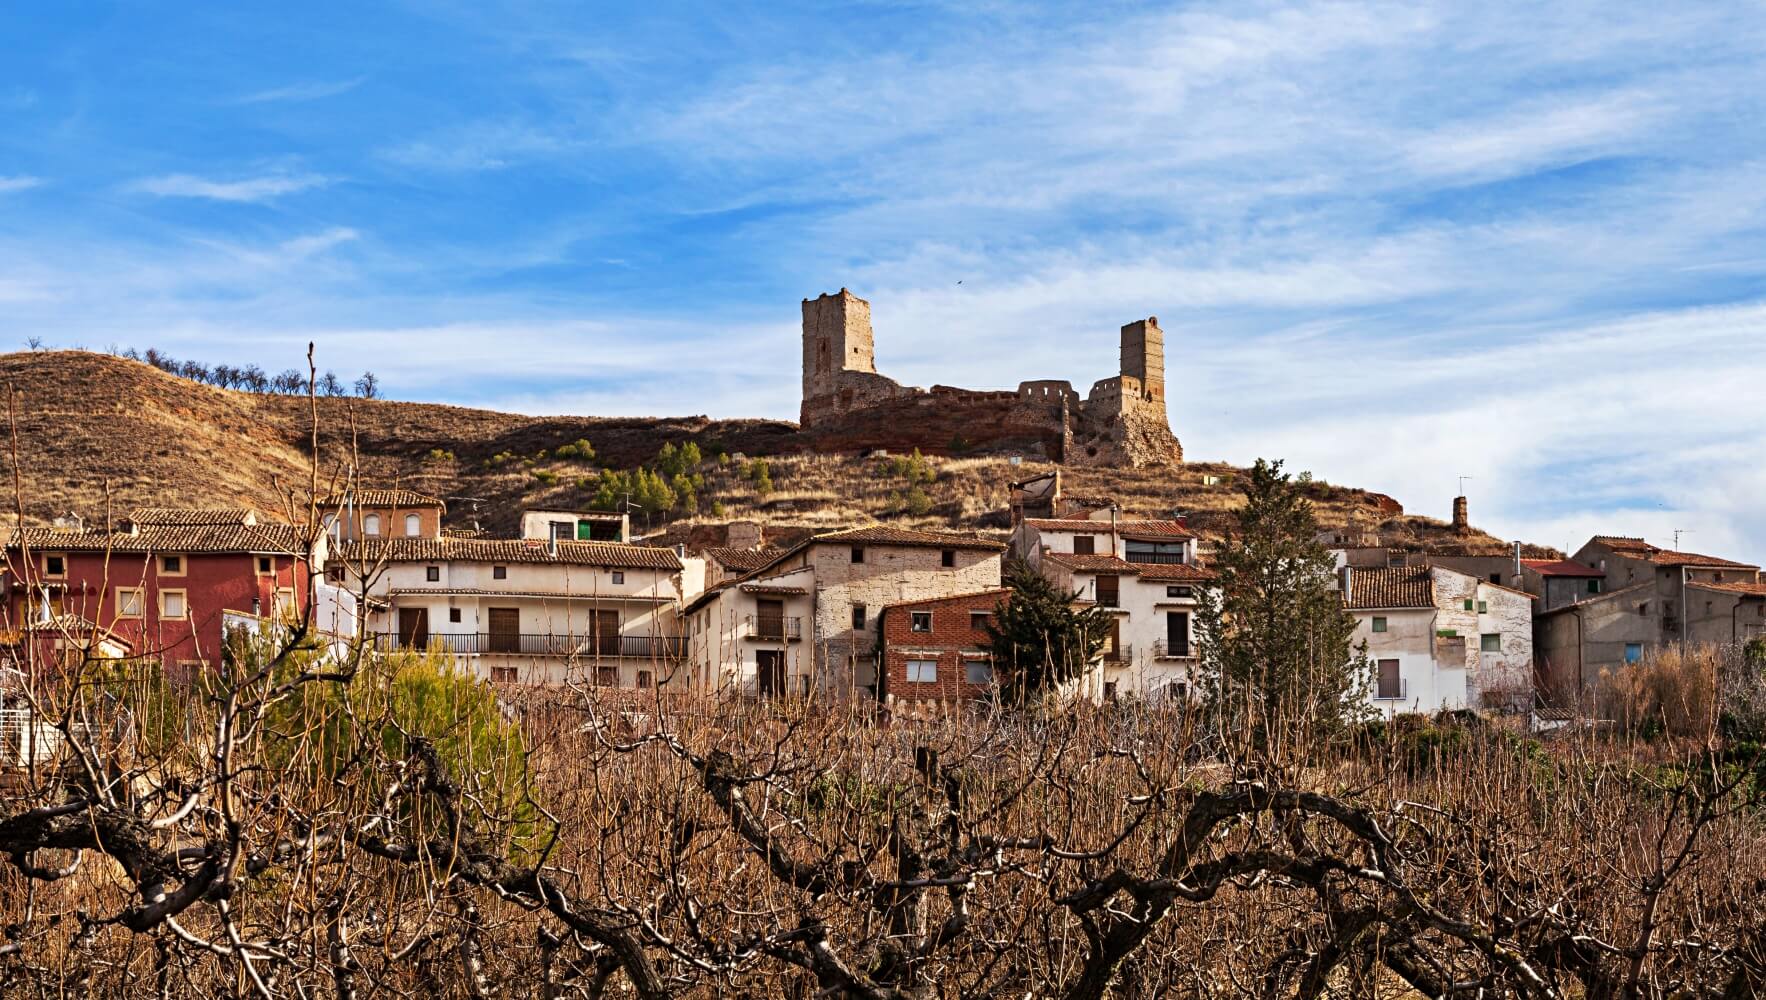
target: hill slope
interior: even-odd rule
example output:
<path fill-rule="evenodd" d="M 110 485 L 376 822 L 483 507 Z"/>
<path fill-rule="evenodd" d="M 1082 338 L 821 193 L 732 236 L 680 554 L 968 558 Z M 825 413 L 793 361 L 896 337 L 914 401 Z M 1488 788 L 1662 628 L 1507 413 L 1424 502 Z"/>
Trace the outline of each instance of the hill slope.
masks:
<path fill-rule="evenodd" d="M 925 527 L 1002 528 L 1011 482 L 1050 467 L 1032 462 L 1012 466 L 1004 456 L 927 457 L 918 482 L 885 459 L 808 453 L 793 424 L 778 421 L 683 418 L 532 417 L 437 404 L 261 395 L 214 388 L 168 375 L 145 364 L 103 354 L 63 351 L 0 355 L 0 380 L 14 389 L 19 471 L 27 520 L 40 521 L 70 511 L 102 523 L 108 506 L 118 516 L 137 505 L 243 505 L 278 513 L 307 489 L 315 416 L 318 424 L 320 492 L 330 489 L 355 453 L 364 484 L 403 486 L 450 499 L 448 527 L 512 533 L 523 506 L 587 506 L 600 467 L 627 469 L 652 460 L 663 444 L 696 440 L 706 453 L 769 457 L 774 491 L 759 495 L 738 461 L 707 462 L 701 510 L 719 504 L 723 518 L 754 517 L 775 526 L 812 527 L 880 517 Z M 1231 466 L 1193 462 L 1174 469 L 1069 469 L 1063 473 L 1070 494 L 1113 497 L 1128 510 L 1145 514 L 1187 513 L 1203 534 L 1218 534 L 1236 500 Z M 1378 532 L 1388 543 L 1422 549 L 1473 548 L 1501 552 L 1504 542 L 1481 533 L 1460 537 L 1430 518 L 1384 516 L 1379 495 L 1316 481 L 1307 486 L 1324 527 Z M 558 459 L 556 449 L 581 438 L 593 443 L 595 462 Z M 639 528 L 690 527 L 691 516 L 636 514 Z"/>

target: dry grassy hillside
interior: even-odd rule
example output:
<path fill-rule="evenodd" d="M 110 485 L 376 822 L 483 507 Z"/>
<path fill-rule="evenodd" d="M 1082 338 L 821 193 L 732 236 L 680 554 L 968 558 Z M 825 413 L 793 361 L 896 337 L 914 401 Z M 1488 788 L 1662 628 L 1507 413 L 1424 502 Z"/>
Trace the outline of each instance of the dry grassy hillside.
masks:
<path fill-rule="evenodd" d="M 652 461 L 663 444 L 696 441 L 707 457 L 698 513 L 638 513 L 640 530 L 689 529 L 694 522 L 756 517 L 778 527 L 815 527 L 876 518 L 919 527 L 1003 529 L 1010 483 L 1050 467 L 1031 462 L 1013 467 L 1005 456 L 927 457 L 917 479 L 887 459 L 804 453 L 794 424 L 774 421 L 679 418 L 532 417 L 435 404 L 322 398 L 317 401 L 323 491 L 355 455 L 366 484 L 407 487 L 449 498 L 449 528 L 510 532 L 523 506 L 587 506 L 600 468 L 627 469 Z M 308 399 L 221 390 L 171 376 L 147 365 L 102 354 L 66 351 L 0 355 L 0 378 L 15 391 L 20 468 L 27 519 L 42 520 L 69 511 L 102 521 L 107 501 L 118 514 L 136 505 L 251 505 L 267 511 L 283 511 L 291 491 L 304 496 L 314 413 Z M 1237 499 L 1234 467 L 1193 462 L 1176 469 L 1071 469 L 1064 474 L 1069 494 L 1113 498 L 1131 512 L 1150 515 L 1183 512 L 1206 534 L 1218 534 Z M 1475 546 L 1500 552 L 1503 542 L 1486 535 L 1456 536 L 1439 521 L 1414 517 L 1385 519 L 1375 494 L 1316 481 L 1307 486 L 1326 527 L 1376 530 L 1389 542 L 1415 548 Z M 742 458 L 767 456 L 773 489 L 759 494 Z M 596 460 L 559 459 L 557 449 L 581 438 L 592 442 Z"/>

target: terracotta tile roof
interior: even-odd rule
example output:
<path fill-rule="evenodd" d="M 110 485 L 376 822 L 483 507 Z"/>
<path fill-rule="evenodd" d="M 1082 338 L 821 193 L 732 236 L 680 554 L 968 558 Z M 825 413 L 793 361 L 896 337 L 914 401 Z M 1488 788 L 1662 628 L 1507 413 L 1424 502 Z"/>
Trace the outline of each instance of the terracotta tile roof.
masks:
<path fill-rule="evenodd" d="M 752 548 L 709 547 L 702 550 L 701 554 L 727 568 L 740 572 L 751 571 L 767 564 L 781 554 L 782 550 L 776 547 Z"/>
<path fill-rule="evenodd" d="M 1191 564 L 1139 564 L 1139 575 L 1144 581 L 1198 583 L 1209 582 L 1217 579 L 1217 574 L 1211 569 Z"/>
<path fill-rule="evenodd" d="M 142 507 L 131 511 L 127 519 L 137 525 L 172 526 L 176 527 L 238 525 L 251 525 L 257 523 L 255 511 L 245 508 L 188 508 Z"/>
<path fill-rule="evenodd" d="M 1074 570 L 1082 572 L 1128 575 L 1136 575 L 1141 573 L 1145 567 L 1125 561 L 1111 554 L 1082 554 L 1046 552 L 1042 557 Z"/>
<path fill-rule="evenodd" d="M 121 554 L 168 553 L 210 554 L 251 553 L 303 555 L 309 548 L 304 530 L 295 526 L 279 524 L 183 526 L 140 526 L 133 532 L 64 531 L 48 528 L 27 528 L 23 533 L 24 541 L 35 551 L 100 552 L 107 550 Z M 15 549 L 20 541 L 16 532 L 8 543 Z"/>
<path fill-rule="evenodd" d="M 1561 560 L 1541 559 L 1522 559 L 1523 565 L 1545 577 L 1602 578 L 1606 575 L 1603 571 L 1566 559 Z"/>
<path fill-rule="evenodd" d="M 559 541 L 555 543 L 557 554 L 552 556 L 546 541 L 534 539 L 488 539 L 400 537 L 378 540 L 371 539 L 340 544 L 338 555 L 342 559 L 400 562 L 464 561 L 498 563 L 590 565 L 612 568 L 679 570 L 681 565 L 673 549 L 608 542 L 580 541 Z"/>
<path fill-rule="evenodd" d="M 1550 609 L 1541 610 L 1536 613 L 1539 617 L 1561 614 L 1591 605 L 1637 594 L 1641 592 L 1653 593 L 1656 585 L 1653 580 L 1646 580 L 1619 589 L 1581 596 L 1573 603 Z"/>
<path fill-rule="evenodd" d="M 1435 601 L 1432 572 L 1426 567 L 1397 567 L 1380 569 L 1354 569 L 1349 572 L 1349 589 L 1345 597 L 1345 607 L 1355 610 L 1435 608 Z"/>
<path fill-rule="evenodd" d="M 964 549 L 999 552 L 1005 551 L 1007 545 L 970 534 L 919 531 L 878 525 L 849 529 L 813 535 L 788 552 L 814 544 L 870 544 L 918 547 Z"/>
<path fill-rule="evenodd" d="M 1688 583 L 1691 588 L 1709 590 L 1730 593 L 1746 596 L 1766 597 L 1766 583 L 1716 583 L 1697 581 Z"/>
<path fill-rule="evenodd" d="M 886 611 L 894 609 L 914 608 L 959 601 L 965 601 L 991 597 L 999 598 L 1008 596 L 1011 592 L 1010 588 L 1001 587 L 991 589 L 939 596 L 899 602 L 883 605 L 882 610 Z"/>
<path fill-rule="evenodd" d="M 1758 566 L 1705 555 L 1662 549 L 1641 539 L 1622 536 L 1596 536 L 1593 541 L 1603 545 L 1617 553 L 1633 558 L 1641 559 L 1662 566 L 1689 566 L 1749 569 L 1758 570 Z"/>
<path fill-rule="evenodd" d="M 327 495 L 318 501 L 318 505 L 324 507 L 340 507 L 348 500 L 352 500 L 357 507 L 432 507 L 446 509 L 443 500 L 405 489 L 360 489 L 351 492 Z"/>
<path fill-rule="evenodd" d="M 1188 540 L 1194 537 L 1182 520 L 1123 519 L 1116 522 L 1115 527 L 1117 534 L 1125 538 L 1171 540 Z M 1074 518 L 1026 518 L 1024 523 L 1040 531 L 1080 532 L 1089 533 L 1108 533 L 1111 529 L 1111 521 Z"/>
<path fill-rule="evenodd" d="M 808 588 L 788 586 L 748 583 L 740 586 L 741 591 L 745 593 L 769 595 L 792 596 L 803 596 L 809 593 Z"/>
<path fill-rule="evenodd" d="M 390 588 L 386 594 L 391 597 L 406 596 L 483 596 L 556 600 L 619 602 L 638 602 L 658 604 L 672 603 L 672 599 L 642 594 L 598 593 L 580 590 L 568 591 L 550 591 L 483 588 L 426 587 Z"/>

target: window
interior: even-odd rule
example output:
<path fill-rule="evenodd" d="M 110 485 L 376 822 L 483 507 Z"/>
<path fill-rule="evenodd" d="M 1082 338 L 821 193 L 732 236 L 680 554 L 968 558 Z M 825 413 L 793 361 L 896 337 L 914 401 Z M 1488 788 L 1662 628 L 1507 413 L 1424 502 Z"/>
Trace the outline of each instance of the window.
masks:
<path fill-rule="evenodd" d="M 954 567 L 956 563 L 954 550 L 946 549 L 941 551 L 941 566 L 947 568 Z"/>
<path fill-rule="evenodd" d="M 551 539 L 560 541 L 575 540 L 577 536 L 575 523 L 570 521 L 554 521 L 549 523 Z"/>
<path fill-rule="evenodd" d="M 449 623 L 462 623 L 462 611 L 458 608 L 449 608 Z"/>
<path fill-rule="evenodd" d="M 609 666 L 597 667 L 596 680 L 597 685 L 607 687 L 619 687 L 618 668 Z"/>
<path fill-rule="evenodd" d="M 850 562 L 856 564 L 860 564 L 864 562 L 865 552 L 864 548 L 860 546 L 853 546 L 850 551 Z"/>
<path fill-rule="evenodd" d="M 641 689 L 649 689 L 654 687 L 654 676 L 651 670 L 639 670 L 637 673 L 637 686 Z"/>
<path fill-rule="evenodd" d="M 911 659 L 906 662 L 907 678 L 908 683 L 935 683 L 937 679 L 937 660 L 919 659 Z"/>
<path fill-rule="evenodd" d="M 988 624 L 992 617 L 993 612 L 982 610 L 971 610 L 970 615 L 971 629 L 982 630 Z"/>
<path fill-rule="evenodd" d="M 500 580 L 507 580 L 507 566 L 494 566 L 492 571 L 493 579 Z"/>
<path fill-rule="evenodd" d="M 1501 634 L 1486 633 L 1481 635 L 1480 648 L 1481 652 L 1493 653 L 1498 653 L 1502 652 Z"/>
<path fill-rule="evenodd" d="M 1477 607 L 1478 614 L 1488 614 L 1488 602 L 1484 601 L 1479 601 Z"/>
<path fill-rule="evenodd" d="M 427 566 L 425 569 L 425 579 L 429 582 L 440 582 L 440 566 Z"/>
<path fill-rule="evenodd" d="M 930 633 L 932 629 L 932 622 L 933 616 L 932 612 L 910 612 L 910 628 L 913 633 Z"/>
<path fill-rule="evenodd" d="M 419 514 L 415 513 L 410 513 L 405 516 L 405 535 L 408 537 L 417 537 L 421 535 L 422 531 L 421 518 Z"/>
<path fill-rule="evenodd" d="M 344 583 L 345 575 L 345 568 L 341 565 L 333 565 L 327 567 L 325 574 L 326 578 L 332 582 L 338 584 Z"/>
<path fill-rule="evenodd" d="M 376 514 L 368 514 L 363 521 L 363 531 L 365 535 L 376 536 L 380 535 L 380 517 Z"/>
<path fill-rule="evenodd" d="M 1499 572 L 1494 572 L 1489 575 L 1489 582 L 1493 584 L 1500 585 L 1502 584 L 1502 574 Z"/>
<path fill-rule="evenodd" d="M 271 575 L 274 571 L 274 565 L 272 557 L 264 556 L 259 556 L 256 561 L 257 563 L 257 573 L 264 575 Z"/>
<path fill-rule="evenodd" d="M 852 624 L 852 628 L 856 630 L 863 630 L 866 626 L 866 616 L 867 610 L 865 605 L 861 604 L 855 604 L 852 608 L 851 618 Z"/>
<path fill-rule="evenodd" d="M 159 611 L 161 619 L 174 620 L 186 619 L 188 613 L 186 598 L 185 590 L 160 590 L 159 595 Z"/>
<path fill-rule="evenodd" d="M 116 591 L 116 613 L 118 617 L 129 618 L 139 618 L 143 616 L 144 610 L 144 591 L 139 588 L 129 588 L 119 587 Z"/>
<path fill-rule="evenodd" d="M 992 664 L 987 661 L 967 661 L 964 665 L 965 682 L 972 685 L 990 685 L 993 681 L 993 671 Z"/>
<path fill-rule="evenodd" d="M 292 587 L 275 590 L 276 616 L 285 622 L 291 623 L 299 619 L 299 608 Z"/>
<path fill-rule="evenodd" d="M 1625 649 L 1625 662 L 1629 664 L 1634 664 L 1642 661 L 1643 651 L 1643 647 L 1641 643 L 1627 643 Z"/>
<path fill-rule="evenodd" d="M 61 554 L 44 555 L 43 562 L 43 572 L 46 577 L 62 577 L 66 575 L 66 556 Z"/>
<path fill-rule="evenodd" d="M 1189 599 L 1193 597 L 1193 588 L 1186 586 L 1167 586 L 1166 591 L 1167 598 L 1182 599 Z"/>
<path fill-rule="evenodd" d="M 1376 700 L 1402 700 L 1405 696 L 1404 685 L 1400 670 L 1400 661 L 1396 659 L 1383 659 L 1378 661 Z"/>
<path fill-rule="evenodd" d="M 160 571 L 161 575 L 177 576 L 184 575 L 185 569 L 184 556 L 169 554 L 160 556 Z"/>
<path fill-rule="evenodd" d="M 1077 535 L 1073 541 L 1073 550 L 1074 554 L 1095 554 L 1095 538 L 1091 535 Z"/>
<path fill-rule="evenodd" d="M 1388 631 L 1388 619 L 1384 617 L 1374 617 L 1372 620 L 1371 631 L 1375 633 L 1384 633 Z"/>
<path fill-rule="evenodd" d="M 1600 580 L 1591 578 L 1587 582 L 1587 593 L 1592 594 L 1600 594 Z"/>
<path fill-rule="evenodd" d="M 1114 575 L 1100 575 L 1095 578 L 1095 600 L 1098 605 L 1106 607 L 1115 607 L 1119 605 L 1119 578 Z"/>
<path fill-rule="evenodd" d="M 613 571 L 611 574 L 611 582 L 615 585 L 623 585 L 625 582 L 625 575 L 623 571 Z"/>
<path fill-rule="evenodd" d="M 1466 599 L 1464 602 L 1464 611 L 1474 611 L 1475 603 L 1473 599 Z"/>
<path fill-rule="evenodd" d="M 1649 613 L 1649 602 L 1640 602 L 1638 606 L 1638 614 L 1641 616 L 1647 616 Z"/>
<path fill-rule="evenodd" d="M 513 683 L 517 681 L 517 668 L 512 666 L 492 666 L 490 670 L 490 678 L 493 683 Z"/>

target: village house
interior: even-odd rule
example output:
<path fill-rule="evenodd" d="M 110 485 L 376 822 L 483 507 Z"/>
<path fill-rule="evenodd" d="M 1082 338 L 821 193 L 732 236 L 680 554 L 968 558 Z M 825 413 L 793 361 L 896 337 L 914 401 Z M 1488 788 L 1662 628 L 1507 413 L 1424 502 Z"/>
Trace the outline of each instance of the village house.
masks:
<path fill-rule="evenodd" d="M 442 500 L 406 489 L 355 489 L 322 497 L 317 504 L 323 522 L 334 541 L 353 541 L 358 539 L 395 537 L 432 539 L 441 537 L 441 519 L 446 509 Z"/>
<path fill-rule="evenodd" d="M 916 711 L 931 706 L 947 706 L 991 697 L 996 690 L 991 641 L 986 626 L 1011 597 L 1009 588 L 997 588 L 977 592 L 903 602 L 882 607 L 877 615 L 882 654 L 878 691 L 882 703 L 901 710 Z"/>
<path fill-rule="evenodd" d="M 1061 589 L 1076 594 L 1080 604 L 1108 609 L 1112 630 L 1102 652 L 1100 667 L 1081 678 L 1075 693 L 1092 701 L 1119 697 L 1186 698 L 1192 695 L 1199 655 L 1196 640 L 1196 614 L 1200 593 L 1215 580 L 1213 572 L 1197 565 L 1196 540 L 1181 520 L 1123 519 L 1113 507 L 1078 516 L 1021 519 L 1013 529 L 1012 551 Z"/>
<path fill-rule="evenodd" d="M 1766 584 L 1761 583 L 1759 567 L 1726 559 L 1659 548 L 1639 538 L 1597 535 L 1578 551 L 1571 563 L 1600 576 L 1580 578 L 1584 591 L 1578 595 L 1575 583 L 1560 584 L 1559 597 L 1575 595 L 1579 600 L 1547 604 L 1536 625 L 1542 683 L 1555 703 L 1568 706 L 1586 695 L 1602 676 L 1643 660 L 1650 651 L 1671 644 L 1742 644 L 1766 634 Z"/>
<path fill-rule="evenodd" d="M 902 602 L 999 588 L 1004 545 L 969 535 L 874 526 L 813 535 L 781 551 L 757 569 L 711 586 L 686 606 L 693 683 L 699 690 L 772 696 L 817 694 L 840 698 L 877 696 L 878 614 L 884 607 Z"/>
<path fill-rule="evenodd" d="M 671 549 L 603 542 L 545 539 L 402 538 L 366 539 L 343 545 L 330 570 L 334 578 L 366 597 L 366 631 L 376 648 L 444 652 L 475 675 L 500 683 L 559 684 L 573 681 L 610 687 L 683 689 L 683 642 L 678 610 L 685 596 L 682 559 Z"/>
<path fill-rule="evenodd" d="M 132 657 L 160 662 L 169 668 L 191 670 L 219 664 L 227 629 L 305 618 L 317 631 L 351 633 L 355 626 L 355 602 L 310 571 L 326 559 L 327 538 L 292 525 L 260 522 L 254 512 L 240 509 L 141 508 L 104 531 L 71 525 L 25 529 L 10 540 L 0 594 L 6 629 L 16 631 L 50 620 L 80 621 L 83 627 L 128 645 Z"/>
<path fill-rule="evenodd" d="M 1344 606 L 1357 620 L 1352 642 L 1358 649 L 1363 643 L 1374 670 L 1369 695 L 1372 706 L 1387 717 L 1403 713 L 1478 709 L 1510 713 L 1528 710 L 1533 699 L 1533 596 L 1444 566 L 1409 566 L 1366 569 L 1344 566 L 1339 569 Z"/>

